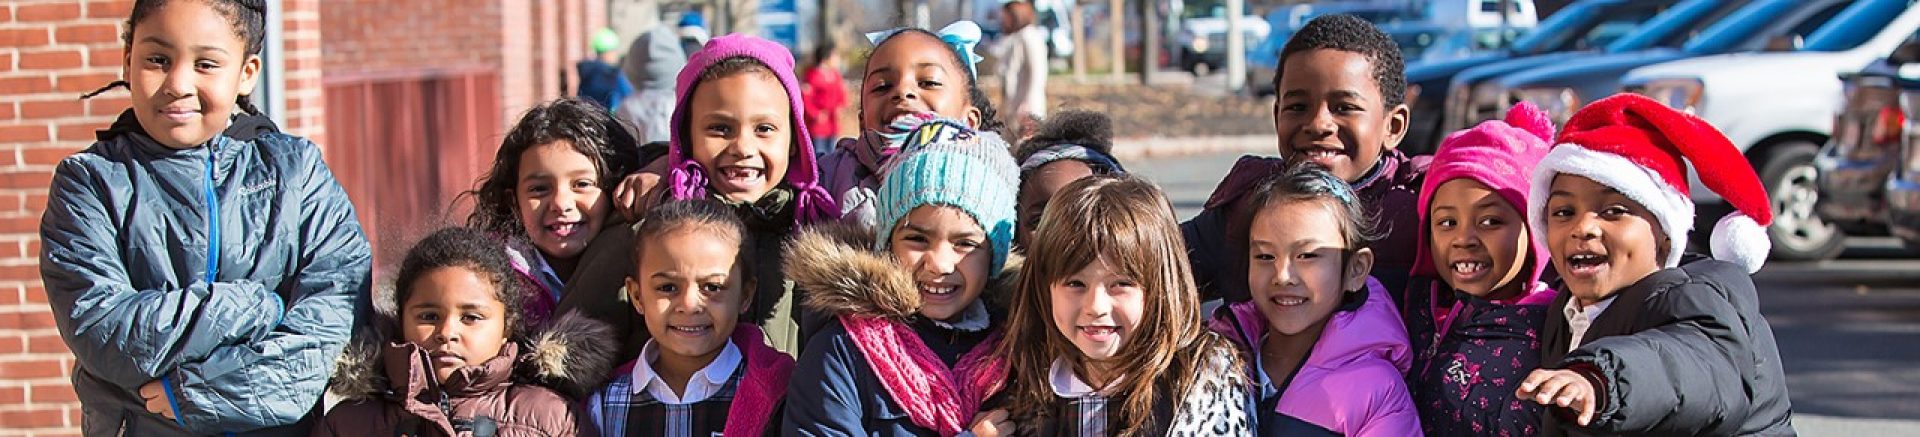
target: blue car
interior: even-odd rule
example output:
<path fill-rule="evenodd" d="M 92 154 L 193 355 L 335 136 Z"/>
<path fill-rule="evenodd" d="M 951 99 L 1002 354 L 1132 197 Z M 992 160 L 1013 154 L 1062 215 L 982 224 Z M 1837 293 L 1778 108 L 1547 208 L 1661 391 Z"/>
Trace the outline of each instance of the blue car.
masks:
<path fill-rule="evenodd" d="M 1620 77 L 1635 68 L 1680 59 L 1727 53 L 1763 50 L 1768 42 L 1784 38 L 1799 38 L 1813 33 L 1823 26 L 1844 26 L 1860 24 L 1833 21 L 1844 9 L 1876 1 L 1905 1 L 1901 0 L 1757 0 L 1722 19 L 1690 39 L 1680 48 L 1661 47 L 1645 50 L 1587 57 L 1577 62 L 1544 66 L 1509 74 L 1484 84 L 1490 94 L 1507 94 L 1506 103 L 1529 101 L 1546 110 L 1557 123 L 1563 123 L 1572 111 L 1587 102 L 1621 91 Z"/>
<path fill-rule="evenodd" d="M 1695 33 L 1710 26 L 1750 3 L 1746 1 L 1690 0 L 1678 3 L 1636 26 L 1620 38 L 1606 44 L 1596 51 L 1570 51 L 1508 60 L 1469 68 L 1455 75 L 1450 85 L 1442 132 L 1464 129 L 1480 121 L 1502 117 L 1511 103 L 1505 90 L 1490 82 L 1503 76 L 1527 70 L 1581 62 L 1591 57 L 1661 48 L 1677 48 Z"/>

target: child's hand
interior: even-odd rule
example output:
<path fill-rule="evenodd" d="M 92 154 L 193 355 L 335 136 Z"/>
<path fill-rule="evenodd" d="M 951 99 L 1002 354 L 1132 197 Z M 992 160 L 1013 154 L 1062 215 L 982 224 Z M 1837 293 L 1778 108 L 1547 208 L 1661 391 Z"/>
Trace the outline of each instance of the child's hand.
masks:
<path fill-rule="evenodd" d="M 997 409 L 976 415 L 970 431 L 977 437 L 994 437 L 1010 432 L 1013 428 L 1008 412 L 1004 410 Z"/>
<path fill-rule="evenodd" d="M 170 420 L 174 419 L 174 413 L 167 399 L 164 386 L 160 381 L 154 380 L 141 386 L 138 391 L 139 396 L 144 399 L 144 405 L 150 413 L 158 414 Z"/>
<path fill-rule="evenodd" d="M 662 158 L 625 177 L 615 188 L 613 195 L 614 204 L 620 214 L 630 222 L 636 221 L 659 200 L 652 195 L 656 188 L 661 188 L 663 177 L 667 172 L 667 160 Z"/>
<path fill-rule="evenodd" d="M 1579 413 L 1577 423 L 1583 427 L 1590 423 L 1596 407 L 1595 390 L 1590 381 L 1584 376 L 1571 370 L 1538 369 L 1528 375 L 1516 392 L 1516 396 L 1523 399 L 1530 399 L 1542 405 L 1569 408 Z"/>

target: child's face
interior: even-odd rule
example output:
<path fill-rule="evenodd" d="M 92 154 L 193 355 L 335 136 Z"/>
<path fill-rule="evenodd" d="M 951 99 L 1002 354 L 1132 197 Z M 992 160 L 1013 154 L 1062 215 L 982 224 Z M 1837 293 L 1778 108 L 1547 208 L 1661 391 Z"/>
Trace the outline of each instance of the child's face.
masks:
<path fill-rule="evenodd" d="M 1372 253 L 1365 248 L 1343 257 L 1347 250 L 1338 216 L 1331 208 L 1330 199 L 1273 203 L 1257 212 L 1250 228 L 1249 287 L 1256 306 L 1268 320 L 1270 330 L 1283 335 L 1296 335 L 1321 326 L 1339 306 L 1346 291 L 1362 288 L 1372 262 Z"/>
<path fill-rule="evenodd" d="M 171 2 L 135 25 L 131 43 L 125 54 L 123 74 L 127 79 L 134 114 L 145 132 L 161 144 L 174 149 L 185 149 L 199 146 L 224 130 L 235 110 L 237 97 L 252 90 L 262 63 L 258 56 L 247 54 L 245 42 L 235 32 L 229 20 L 205 2 Z"/>
<path fill-rule="evenodd" d="M 1659 270 L 1666 243 L 1655 216 L 1645 207 L 1613 189 L 1582 176 L 1560 174 L 1554 178 L 1545 208 L 1546 237 L 1553 264 L 1571 294 L 1585 303 L 1597 302 Z"/>
<path fill-rule="evenodd" d="M 1069 340 L 1089 360 L 1105 360 L 1115 357 L 1135 329 L 1145 304 L 1143 289 L 1135 279 L 1122 275 L 1102 256 L 1078 271 L 1051 284 L 1050 291 L 1053 322 L 1059 333 Z"/>
<path fill-rule="evenodd" d="M 791 109 L 786 91 L 782 84 L 769 74 L 756 72 L 730 75 L 699 84 L 690 100 L 687 139 L 692 158 L 705 169 L 711 185 L 718 193 L 735 202 L 753 202 L 781 183 L 786 173 L 794 136 Z"/>
<path fill-rule="evenodd" d="M 564 140 L 530 148 L 521 154 L 515 188 L 515 208 L 525 232 L 533 244 L 550 258 L 571 259 L 579 255 L 598 233 L 607 214 L 609 203 L 599 184 L 597 169 L 592 161 Z"/>
<path fill-rule="evenodd" d="M 402 334 L 407 341 L 429 352 L 437 381 L 443 382 L 459 368 L 479 365 L 497 356 L 507 340 L 508 329 L 505 304 L 496 297 L 497 287 L 468 269 L 459 267 L 444 267 L 427 272 L 414 281 L 411 294 L 402 305 Z"/>
<path fill-rule="evenodd" d="M 924 205 L 914 209 L 897 224 L 891 235 L 889 249 L 904 268 L 911 272 L 923 302 L 920 314 L 936 320 L 954 320 L 980 296 L 989 280 L 993 249 L 986 232 L 970 215 L 958 209 L 944 206 Z"/>
<path fill-rule="evenodd" d="M 1481 182 L 1466 178 L 1458 178 L 1443 183 L 1437 187 L 1430 202 L 1428 223 L 1430 255 L 1443 280 L 1455 289 L 1482 298 L 1506 298 L 1522 284 L 1515 280 L 1524 268 L 1528 254 L 1528 232 L 1524 225 L 1525 219 L 1516 208 Z"/>
<path fill-rule="evenodd" d="M 1372 64 L 1365 55 L 1341 50 L 1321 49 L 1296 53 L 1288 57 L 1278 87 L 1279 96 L 1274 113 L 1280 154 L 1288 159 L 1305 159 L 1322 164 L 1339 177 L 1352 183 L 1375 165 L 1387 150 L 1396 147 L 1407 129 L 1409 110 L 1404 104 L 1388 108 L 1372 73 Z"/>
<path fill-rule="evenodd" d="M 633 307 L 644 319 L 648 330 L 664 355 L 710 361 L 722 350 L 746 306 L 744 282 L 735 263 L 739 248 L 739 237 L 722 235 L 714 229 L 697 225 L 682 225 L 645 242 L 633 277 L 626 281 Z"/>
<path fill-rule="evenodd" d="M 1039 223 L 1049 200 L 1058 190 L 1075 181 L 1093 175 L 1092 168 L 1084 162 L 1068 159 L 1064 159 L 1049 163 L 1038 168 L 1022 181 L 1023 187 L 1019 193 L 1018 204 L 1020 220 L 1016 232 L 1016 244 L 1024 247 L 1029 243 L 1032 233 Z"/>
<path fill-rule="evenodd" d="M 904 114 L 929 112 L 966 123 L 970 127 L 979 127 L 980 113 L 969 101 L 966 67 L 956 63 L 952 48 L 936 38 L 915 32 L 904 32 L 887 40 L 873 51 L 867 61 L 863 91 L 860 98 L 860 123 L 863 130 L 883 130 L 896 118 Z"/>

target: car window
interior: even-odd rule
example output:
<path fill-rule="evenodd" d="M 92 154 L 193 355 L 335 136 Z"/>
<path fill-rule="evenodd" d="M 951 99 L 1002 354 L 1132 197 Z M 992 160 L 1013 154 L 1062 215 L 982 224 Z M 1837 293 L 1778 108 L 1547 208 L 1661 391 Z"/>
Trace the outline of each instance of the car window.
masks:
<path fill-rule="evenodd" d="M 1764 38 L 1760 33 L 1776 25 L 1778 21 L 1792 18 L 1793 13 L 1802 6 L 1801 0 L 1764 0 L 1754 3 L 1728 16 L 1704 30 L 1685 44 L 1681 50 L 1691 54 L 1709 54 L 1726 52 L 1741 44 L 1754 39 Z M 1829 5 L 1837 12 L 1839 5 Z"/>
<path fill-rule="evenodd" d="M 1839 51 L 1851 49 L 1864 43 L 1882 30 L 1898 15 L 1908 7 L 1908 0 L 1866 0 L 1855 4 L 1840 13 L 1831 21 L 1823 25 L 1806 38 L 1802 50 L 1811 51 Z"/>
<path fill-rule="evenodd" d="M 1677 47 L 1696 32 L 1709 26 L 1724 16 L 1738 10 L 1747 1 L 1690 0 L 1681 2 L 1646 21 L 1627 36 L 1614 42 L 1603 45 L 1607 52 L 1616 52 L 1634 51 L 1657 47 Z"/>

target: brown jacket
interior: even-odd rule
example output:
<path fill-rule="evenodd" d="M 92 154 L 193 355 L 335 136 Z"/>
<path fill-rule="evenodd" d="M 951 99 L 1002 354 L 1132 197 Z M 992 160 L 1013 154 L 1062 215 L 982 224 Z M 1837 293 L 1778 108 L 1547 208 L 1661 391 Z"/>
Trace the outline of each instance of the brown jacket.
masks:
<path fill-rule="evenodd" d="M 529 347 L 512 341 L 502 346 L 501 355 L 476 366 L 459 369 L 443 383 L 435 381 L 426 351 L 408 342 L 390 342 L 382 346 L 352 348 L 333 381 L 333 391 L 344 399 L 329 411 L 313 432 L 313 436 L 592 436 L 597 434 L 575 400 L 605 380 L 612 364 L 614 344 L 607 327 L 571 313 L 555 322 L 550 329 L 528 341 Z"/>

